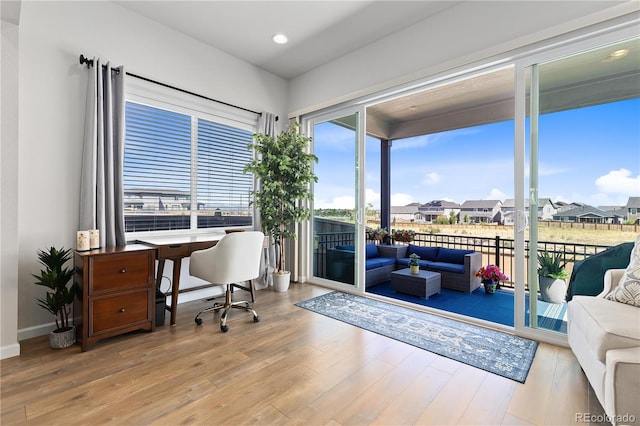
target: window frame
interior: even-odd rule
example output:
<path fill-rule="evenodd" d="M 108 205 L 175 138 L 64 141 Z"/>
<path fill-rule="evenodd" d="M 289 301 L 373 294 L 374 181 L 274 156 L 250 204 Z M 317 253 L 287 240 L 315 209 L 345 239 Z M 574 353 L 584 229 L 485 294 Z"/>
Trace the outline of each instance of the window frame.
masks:
<path fill-rule="evenodd" d="M 131 102 L 190 116 L 192 129 L 191 151 L 197 148 L 197 134 L 198 120 L 204 120 L 246 131 L 254 134 L 257 130 L 258 115 L 252 112 L 212 101 L 131 77 L 126 80 L 126 86 L 125 102 Z M 212 228 L 197 228 L 197 196 L 196 192 L 197 184 L 197 157 L 191 155 L 191 211 L 190 229 L 125 232 L 126 241 L 149 236 L 205 234 L 215 232 L 221 232 L 228 228 L 239 229 L 253 229 L 256 221 L 254 209 L 251 218 L 251 225 L 245 226 L 218 227 Z M 255 187 L 255 180 L 253 180 L 252 191 Z M 192 131 L 195 125 L 196 131 Z M 120 208 L 124 209 L 124 204 Z"/>

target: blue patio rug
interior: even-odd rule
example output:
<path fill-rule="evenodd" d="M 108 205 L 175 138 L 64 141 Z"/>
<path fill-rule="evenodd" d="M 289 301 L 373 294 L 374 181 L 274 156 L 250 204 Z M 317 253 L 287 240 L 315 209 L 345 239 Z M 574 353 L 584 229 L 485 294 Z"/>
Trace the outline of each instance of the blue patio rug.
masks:
<path fill-rule="evenodd" d="M 427 299 L 393 291 L 389 281 L 376 286 L 367 288 L 367 292 L 391 298 L 438 309 L 445 311 L 480 319 L 512 327 L 514 326 L 514 292 L 509 290 L 497 290 L 494 294 L 488 295 L 481 286 L 470 294 L 446 289 L 442 289 L 440 293 L 432 296 Z M 538 327 L 559 332 L 566 333 L 566 322 L 563 318 L 566 312 L 566 304 L 550 304 L 538 299 Z M 529 296 L 528 293 L 525 297 L 525 325 L 529 325 Z"/>
<path fill-rule="evenodd" d="M 351 294 L 334 291 L 296 304 L 298 306 L 309 310 L 420 348 L 513 380 L 524 383 L 538 346 L 538 342 L 504 333 L 379 301 Z"/>

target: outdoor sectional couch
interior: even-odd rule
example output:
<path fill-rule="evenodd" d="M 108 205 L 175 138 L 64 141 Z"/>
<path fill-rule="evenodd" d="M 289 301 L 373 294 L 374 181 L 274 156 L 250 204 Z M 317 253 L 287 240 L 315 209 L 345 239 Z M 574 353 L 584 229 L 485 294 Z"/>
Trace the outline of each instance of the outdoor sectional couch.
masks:
<path fill-rule="evenodd" d="M 482 254 L 472 250 L 454 249 L 439 247 L 426 247 L 409 244 L 404 252 L 399 253 L 397 264 L 401 267 L 407 267 L 410 259 L 410 255 L 414 253 L 421 257 L 418 261 L 421 269 L 441 273 L 441 287 L 453 290 L 470 293 L 480 287 L 480 279 L 474 275 L 482 267 Z"/>
<path fill-rule="evenodd" d="M 391 271 L 396 270 L 396 259 L 391 252 L 385 252 L 384 247 L 371 243 L 365 246 L 365 255 L 366 259 L 365 268 L 366 270 L 365 283 L 366 288 L 377 285 L 389 280 Z M 327 278 L 337 281 L 350 284 L 354 284 L 354 261 L 355 249 L 353 245 L 345 245 L 327 249 Z"/>
<path fill-rule="evenodd" d="M 481 268 L 482 258 L 481 253 L 470 250 L 453 249 L 437 247 L 424 247 L 412 245 L 379 245 L 370 243 L 365 246 L 366 267 L 365 286 L 368 288 L 390 280 L 390 274 L 394 270 L 408 267 L 409 255 L 416 252 L 420 257 L 420 269 L 441 273 L 441 287 L 454 290 L 470 293 L 480 286 L 480 280 L 474 274 Z M 333 247 L 327 250 L 327 278 L 345 283 L 354 284 L 354 245 L 349 245 Z"/>

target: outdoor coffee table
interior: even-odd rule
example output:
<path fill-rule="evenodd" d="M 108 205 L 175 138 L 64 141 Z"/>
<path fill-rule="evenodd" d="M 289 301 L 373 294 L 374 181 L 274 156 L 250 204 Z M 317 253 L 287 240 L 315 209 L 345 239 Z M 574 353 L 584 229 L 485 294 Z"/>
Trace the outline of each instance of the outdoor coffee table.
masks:
<path fill-rule="evenodd" d="M 409 268 L 404 269 L 391 272 L 391 287 L 394 291 L 420 297 L 427 298 L 441 291 L 441 276 L 439 273 L 430 271 L 420 270 L 418 274 L 412 274 Z"/>

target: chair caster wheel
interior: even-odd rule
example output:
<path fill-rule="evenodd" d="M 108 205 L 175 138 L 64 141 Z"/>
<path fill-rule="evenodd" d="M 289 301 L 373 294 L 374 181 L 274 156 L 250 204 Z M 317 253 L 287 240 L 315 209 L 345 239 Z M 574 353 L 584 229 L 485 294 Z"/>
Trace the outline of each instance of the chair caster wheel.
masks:
<path fill-rule="evenodd" d="M 260 321 L 260 317 L 256 315 L 256 316 L 253 317 L 253 321 L 256 323 Z"/>
<path fill-rule="evenodd" d="M 226 325 L 221 325 L 220 327 L 221 331 L 226 333 L 229 329 L 230 328 Z"/>
<path fill-rule="evenodd" d="M 203 321 L 202 320 L 201 318 L 197 317 L 196 319 L 195 317 L 195 322 L 197 325 L 201 325 Z"/>

